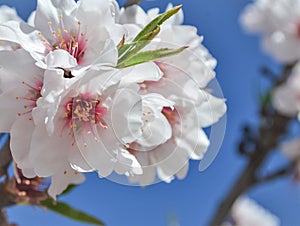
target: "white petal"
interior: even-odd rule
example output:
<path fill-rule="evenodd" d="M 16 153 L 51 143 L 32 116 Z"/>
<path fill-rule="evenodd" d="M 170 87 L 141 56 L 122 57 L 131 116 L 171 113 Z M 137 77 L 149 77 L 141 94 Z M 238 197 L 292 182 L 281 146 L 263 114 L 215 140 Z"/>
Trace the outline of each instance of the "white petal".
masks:
<path fill-rule="evenodd" d="M 59 49 L 49 53 L 46 57 L 45 60 L 47 67 L 50 68 L 54 69 L 57 68 L 61 68 L 68 69 L 77 66 L 77 60 L 66 51 L 64 50 Z"/>
<path fill-rule="evenodd" d="M 31 167 L 28 158 L 29 158 L 29 154 L 32 136 L 32 134 L 34 130 L 34 126 L 33 122 L 26 117 L 22 117 L 18 118 L 14 123 L 11 130 L 11 135 L 10 146 L 12 155 L 14 160 L 18 166 L 18 167 L 22 169 Z"/>
<path fill-rule="evenodd" d="M 53 175 L 56 171 L 59 168 L 63 165 L 66 159 L 67 152 L 65 151 L 72 146 L 68 145 L 63 138 L 60 138 L 59 135 L 54 137 L 49 137 L 47 132 L 45 126 L 41 125 L 36 127 L 33 133 L 32 138 L 29 156 L 29 161 L 35 165 L 33 167 L 38 176 L 43 177 L 48 177 Z"/>
<path fill-rule="evenodd" d="M 150 18 L 149 17 L 141 7 L 137 5 L 133 5 L 131 6 L 126 8 L 122 8 L 120 12 L 119 23 L 122 24 L 140 24 L 144 26 L 145 25 L 149 22 L 150 22 Z"/>
<path fill-rule="evenodd" d="M 78 148 L 73 148 L 68 151 L 68 159 L 72 168 L 77 171 L 80 172 L 91 172 L 95 170 L 86 162 L 86 161 L 81 154 L 81 153 Z"/>
<path fill-rule="evenodd" d="M 65 0 L 61 1 L 57 0 L 38 0 L 35 19 L 34 24 L 35 22 L 35 27 L 42 32 L 43 36 L 44 36 L 48 39 L 52 38 L 54 40 L 51 30 L 50 30 L 48 22 L 51 22 L 54 29 L 55 30 L 59 28 L 60 28 L 60 24 L 61 16 L 63 16 L 62 20 L 66 20 L 67 15 L 68 15 L 75 9 L 76 5 L 76 3 L 72 0 Z M 70 24 L 68 23 L 64 23 L 64 29 L 70 30 Z M 73 19 L 74 20 L 74 24 L 75 24 L 75 20 Z M 52 40 L 47 40 L 50 41 Z"/>
<path fill-rule="evenodd" d="M 129 176 L 129 180 L 134 183 L 137 182 L 142 186 L 144 186 L 149 185 L 155 181 L 156 175 L 155 167 L 151 165 L 148 153 L 144 152 L 138 152 L 136 156 L 136 157 L 138 161 L 141 165 L 142 166 L 143 174 L 141 175 L 131 175 Z"/>
<path fill-rule="evenodd" d="M 116 91 L 111 111 L 111 116 L 112 124 L 116 137 L 125 143 L 130 143 L 138 137 L 140 137 L 141 133 L 142 121 L 141 117 L 142 113 L 142 104 L 141 97 L 137 93 L 130 89 L 124 88 Z"/>
<path fill-rule="evenodd" d="M 98 42 L 94 44 L 89 42 L 90 46 L 89 47 L 85 53 L 85 57 L 86 61 L 85 63 L 89 62 L 93 64 L 92 68 L 95 69 L 100 68 L 104 66 L 108 66 L 113 67 L 117 65 L 118 57 L 118 51 L 113 41 L 107 38 L 106 37 L 106 41 L 101 41 L 101 43 Z M 99 49 L 99 52 L 95 51 L 95 50 Z M 102 29 L 100 32 L 103 33 Z"/>
<path fill-rule="evenodd" d="M 73 128 L 76 143 L 83 157 L 87 163 L 89 165 L 93 168 L 97 170 L 100 177 L 106 177 L 111 174 L 114 168 L 115 162 L 115 157 L 113 153 L 116 144 L 111 144 L 110 139 L 113 134 L 108 129 L 100 128 L 96 128 L 99 127 L 91 123 L 91 133 L 87 132 L 83 133 L 78 130 L 79 129 Z M 109 133 L 110 137 L 106 134 Z"/>
<path fill-rule="evenodd" d="M 205 100 L 197 107 L 197 111 L 199 123 L 202 127 L 210 126 L 211 125 L 218 121 L 224 114 L 226 111 L 225 99 L 218 98 L 208 93 L 204 92 L 203 91 L 203 95 L 205 95 Z"/>
<path fill-rule="evenodd" d="M 152 62 L 147 62 L 149 63 L 146 63 L 127 68 L 123 69 L 122 70 L 123 77 L 122 78 L 122 84 L 126 85 L 124 84 L 133 83 L 139 83 L 145 81 L 157 81 L 161 78 L 163 74 L 162 72 L 156 64 Z"/>
<path fill-rule="evenodd" d="M 29 168 L 23 168 L 22 170 L 22 174 L 27 178 L 33 178 L 37 176 L 34 170 L 35 169 Z"/>
<path fill-rule="evenodd" d="M 188 172 L 189 167 L 189 163 L 187 160 L 187 162 L 176 174 L 177 178 L 180 179 L 184 179 L 186 176 Z"/>
<path fill-rule="evenodd" d="M 82 183 L 85 179 L 86 178 L 82 174 L 75 171 L 66 163 L 64 166 L 64 167 L 59 168 L 57 172 L 51 177 L 51 184 L 48 191 L 49 195 L 53 198 L 56 199 L 56 196 L 60 194 L 71 184 L 77 184 Z"/>
<path fill-rule="evenodd" d="M 145 123 L 147 124 L 143 126 L 143 131 L 142 135 L 136 142 L 142 146 L 143 147 L 154 147 L 164 143 L 169 139 L 171 138 L 172 134 L 172 129 L 169 123 L 163 114 L 158 115 L 160 116 L 156 115 L 157 116 L 153 121 Z"/>
<path fill-rule="evenodd" d="M 77 17 L 82 23 L 90 25 L 89 29 L 93 29 L 93 26 L 108 26 L 113 24 L 115 20 L 110 8 L 111 6 L 109 2 L 109 1 L 88 0 L 78 1 L 78 9 L 76 15 Z M 94 22 L 97 21 L 97 23 Z"/>
<path fill-rule="evenodd" d="M 122 149 L 123 150 L 120 150 L 117 156 L 117 160 L 115 168 L 115 171 L 119 174 L 125 174 L 130 175 L 135 174 L 139 175 L 143 174 L 143 171 L 141 166 L 135 157 L 126 150 Z"/>
<path fill-rule="evenodd" d="M 42 41 L 41 41 L 37 31 L 32 27 L 23 22 L 10 21 L 5 24 L 0 25 L 0 40 L 3 40 L 17 43 L 21 45 L 23 49 L 24 49 L 29 52 L 34 51 L 42 54 L 45 50 L 45 47 Z"/>
<path fill-rule="evenodd" d="M 155 149 L 151 155 L 151 158 L 152 162 L 157 164 L 157 171 L 158 177 L 166 182 L 170 182 L 174 179 L 174 175 L 183 167 L 185 166 L 188 161 L 188 157 L 184 150 L 183 150 L 170 142 L 169 142 L 164 145 L 159 146 L 157 149 Z"/>
<path fill-rule="evenodd" d="M 18 16 L 15 8 L 12 8 L 5 5 L 1 5 L 3 6 L 0 6 L 0 23 L 6 22 L 11 20 L 20 21 L 21 21 L 21 18 Z"/>

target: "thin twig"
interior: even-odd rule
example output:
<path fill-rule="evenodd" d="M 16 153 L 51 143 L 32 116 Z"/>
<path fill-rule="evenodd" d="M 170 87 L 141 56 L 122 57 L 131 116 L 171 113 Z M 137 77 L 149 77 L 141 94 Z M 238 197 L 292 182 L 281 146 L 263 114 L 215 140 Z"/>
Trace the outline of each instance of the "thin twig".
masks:
<path fill-rule="evenodd" d="M 293 164 L 289 164 L 277 170 L 276 171 L 259 178 L 257 178 L 256 183 L 259 184 L 266 183 L 270 181 L 272 181 L 291 174 L 292 173 L 294 169 L 294 165 Z"/>

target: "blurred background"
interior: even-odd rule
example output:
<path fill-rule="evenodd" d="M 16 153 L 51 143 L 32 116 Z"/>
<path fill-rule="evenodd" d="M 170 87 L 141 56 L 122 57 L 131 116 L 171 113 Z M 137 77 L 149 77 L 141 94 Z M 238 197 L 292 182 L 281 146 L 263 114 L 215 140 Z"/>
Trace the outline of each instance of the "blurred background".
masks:
<path fill-rule="evenodd" d="M 259 69 L 264 65 L 278 72 L 281 66 L 261 51 L 258 36 L 248 35 L 243 31 L 239 23 L 239 16 L 243 8 L 253 1 L 239 0 L 199 0 L 195 1 L 185 0 L 172 0 L 173 5 L 183 4 L 185 18 L 185 24 L 197 26 L 199 34 L 204 36 L 204 44 L 218 61 L 216 70 L 218 79 L 227 102 L 227 128 L 222 147 L 215 161 L 204 172 L 199 172 L 199 161 L 191 161 L 187 177 L 183 180 L 174 180 L 170 185 L 163 182 L 142 188 L 117 184 L 106 179 L 99 179 L 96 174 L 88 174 L 86 182 L 79 186 L 70 194 L 62 198 L 62 200 L 101 219 L 109 226 L 206 226 L 210 220 L 219 203 L 226 194 L 245 165 L 244 159 L 237 154 L 237 145 L 242 135 L 242 127 L 246 123 L 256 126 L 258 122 L 259 95 L 266 86 L 266 82 Z M 274 181 L 254 188 L 249 191 L 248 195 L 280 218 L 281 225 L 288 226 L 300 225 L 300 186 L 288 178 Z M 78 223 L 42 209 L 29 207 L 14 207 L 8 209 L 9 221 L 18 223 L 22 226 L 51 226 L 55 225 L 82 226 L 86 224 Z M 26 19 L 35 8 L 36 0 L 0 0 L 0 5 L 5 4 L 14 7 L 22 18 Z M 278 152 L 268 159 L 266 171 L 270 171 L 288 161 Z M 145 9 L 156 7 L 164 10 L 169 2 L 164 0 L 143 0 L 141 5 Z M 120 5 L 124 4 L 125 0 L 118 0 Z"/>

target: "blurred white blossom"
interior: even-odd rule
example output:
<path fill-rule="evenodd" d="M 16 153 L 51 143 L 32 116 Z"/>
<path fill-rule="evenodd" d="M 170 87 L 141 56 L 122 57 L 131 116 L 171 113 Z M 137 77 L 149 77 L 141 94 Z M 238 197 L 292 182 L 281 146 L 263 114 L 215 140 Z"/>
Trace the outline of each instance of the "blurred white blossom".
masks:
<path fill-rule="evenodd" d="M 272 96 L 272 101 L 275 108 L 276 109 L 281 113 L 287 116 L 293 117 L 299 115 L 300 109 L 300 64 L 297 64 L 293 69 L 292 73 L 289 77 L 286 82 L 279 86 L 274 89 Z"/>
<path fill-rule="evenodd" d="M 267 210 L 262 207 L 253 200 L 249 198 L 245 197 L 239 197 L 235 202 L 232 208 L 230 216 L 231 216 L 231 221 L 233 222 L 227 222 L 222 225 L 223 226 L 274 226 L 278 226 L 280 225 L 280 221 L 278 217 L 274 215 Z"/>
<path fill-rule="evenodd" d="M 260 33 L 262 36 L 262 45 L 264 49 L 280 62 L 287 63 L 299 60 L 300 56 L 300 0 L 256 0 L 247 6 L 241 16 L 241 22 L 245 29 L 250 32 Z"/>

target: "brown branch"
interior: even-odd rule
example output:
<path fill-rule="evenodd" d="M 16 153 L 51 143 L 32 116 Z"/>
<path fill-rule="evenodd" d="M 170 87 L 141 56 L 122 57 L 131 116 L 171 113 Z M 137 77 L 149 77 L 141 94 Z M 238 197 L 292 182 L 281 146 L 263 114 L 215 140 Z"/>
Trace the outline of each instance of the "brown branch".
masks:
<path fill-rule="evenodd" d="M 9 143 L 10 143 L 10 139 L 8 139 L 2 148 L 2 150 L 0 152 L 0 177 L 1 177 L 7 173 L 7 169 L 10 164 L 12 160 L 12 156 L 11 155 Z"/>
<path fill-rule="evenodd" d="M 16 196 L 11 193 L 8 191 L 6 186 L 7 186 L 6 182 L 0 184 L 0 196 L 1 194 L 0 203 L 0 226 L 10 226 L 12 225 L 8 223 L 7 218 L 5 211 L 5 208 L 16 204 Z"/>
<path fill-rule="evenodd" d="M 7 217 L 4 209 L 0 209 L 0 226 L 9 226 L 9 223 L 7 221 Z"/>
<path fill-rule="evenodd" d="M 264 176 L 260 178 L 257 178 L 256 183 L 257 184 L 268 183 L 266 182 L 272 181 L 291 174 L 292 173 L 294 169 L 294 165 L 293 164 L 289 164 L 289 165 L 283 167 L 277 170 L 276 171 Z"/>
<path fill-rule="evenodd" d="M 257 179 L 258 171 L 262 166 L 268 156 L 278 144 L 279 138 L 285 134 L 287 126 L 291 119 L 280 114 L 274 110 L 268 110 L 266 106 L 262 106 L 260 111 L 261 119 L 258 133 L 258 137 L 255 143 L 254 149 L 251 155 L 245 168 L 234 184 L 225 198 L 221 203 L 217 209 L 209 224 L 211 226 L 220 226 L 226 220 L 229 215 L 231 208 L 236 199 L 250 188 L 256 184 L 257 184 Z M 288 65 L 284 67 L 281 78 L 277 81 L 276 85 L 283 83 L 288 77 L 294 65 Z M 269 179 L 273 179 L 271 176 Z"/>
<path fill-rule="evenodd" d="M 141 0 L 128 0 L 124 5 L 125 8 L 136 4 L 140 4 Z"/>

